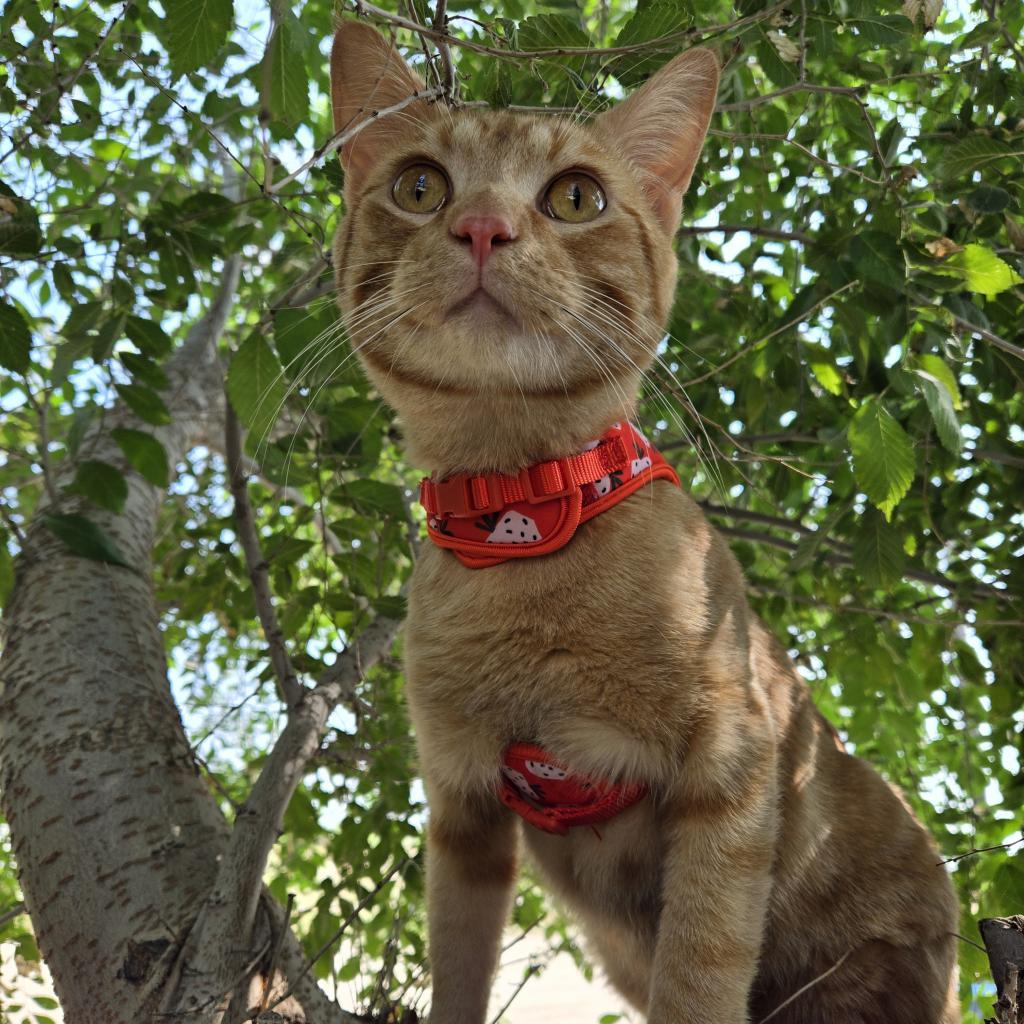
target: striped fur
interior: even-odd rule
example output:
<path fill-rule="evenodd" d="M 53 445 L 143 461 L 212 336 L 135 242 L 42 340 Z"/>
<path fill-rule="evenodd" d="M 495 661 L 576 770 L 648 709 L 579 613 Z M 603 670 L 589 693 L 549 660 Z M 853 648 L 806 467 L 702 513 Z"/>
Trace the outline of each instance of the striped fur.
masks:
<path fill-rule="evenodd" d="M 613 984 L 655 1024 L 739 1024 L 762 1019 L 810 981 L 839 966 L 771 1019 L 780 1024 L 951 1024 L 958 1019 L 955 965 L 956 900 L 931 841 L 898 794 L 863 762 L 845 753 L 783 651 L 748 608 L 738 564 L 690 497 L 657 483 L 583 527 L 571 544 L 555 554 L 474 572 L 428 544 L 413 574 L 406 639 L 408 698 L 430 805 L 428 888 L 434 1024 L 481 1024 L 511 896 L 521 835 L 554 892 L 572 910 Z M 416 104 L 367 128 L 346 149 L 346 211 L 334 243 L 339 297 L 353 343 L 373 383 L 400 414 L 410 458 L 426 472 L 504 471 L 574 451 L 632 409 L 641 374 L 653 358 L 676 286 L 672 235 L 713 104 L 718 67 L 704 50 L 678 57 L 621 106 L 590 122 Z M 652 794 L 601 829 L 558 838 L 521 825 L 494 795 L 503 748 L 513 740 L 533 740 L 587 774 L 648 781 Z M 366 25 L 345 23 L 331 55 L 336 123 L 340 127 L 420 86 L 384 40 Z M 603 182 L 609 205 L 599 219 L 575 226 L 550 220 L 538 204 L 548 181 L 569 169 L 584 169 Z M 465 212 L 505 216 L 517 238 L 495 248 L 482 281 L 496 302 L 459 306 L 477 285 L 476 266 L 450 227 Z M 406 214 L 390 198 L 391 183 L 406 164 L 426 159 L 444 169 L 452 184 L 451 201 L 434 215 Z"/>

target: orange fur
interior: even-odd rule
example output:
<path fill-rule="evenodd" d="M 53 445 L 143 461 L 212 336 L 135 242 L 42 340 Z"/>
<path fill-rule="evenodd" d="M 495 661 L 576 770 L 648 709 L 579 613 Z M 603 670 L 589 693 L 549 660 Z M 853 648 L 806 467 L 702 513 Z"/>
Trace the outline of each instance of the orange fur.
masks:
<path fill-rule="evenodd" d="M 655 1024 L 757 1021 L 842 959 L 841 966 L 771 1019 L 779 1024 L 953 1024 L 958 1018 L 955 965 L 956 900 L 932 842 L 899 796 L 870 767 L 844 752 L 784 652 L 749 609 L 737 561 L 687 494 L 659 481 L 590 522 L 559 552 L 478 571 L 465 568 L 448 552 L 427 545 L 412 576 L 406 644 L 408 696 L 429 800 L 428 885 L 434 1024 L 482 1022 L 514 878 L 519 833 L 552 889 L 571 908 L 612 981 Z M 410 457 L 428 473 L 513 471 L 530 462 L 570 454 L 632 410 L 641 374 L 652 359 L 675 289 L 673 231 L 714 103 L 717 67 L 707 51 L 693 50 L 670 63 L 628 100 L 591 123 L 417 104 L 366 129 L 346 151 L 346 214 L 335 241 L 338 292 L 351 339 L 371 379 L 401 417 Z M 652 794 L 601 828 L 551 836 L 521 824 L 495 797 L 502 751 L 513 740 L 533 740 L 584 774 L 648 782 Z M 339 31 L 332 56 L 333 100 L 339 128 L 420 86 L 388 44 L 369 27 L 347 22 Z M 552 178 L 574 168 L 597 177 L 609 197 L 604 214 L 582 225 L 553 221 L 537 201 Z M 390 198 L 391 183 L 407 164 L 427 159 L 445 171 L 453 188 L 447 205 L 430 215 L 404 212 Z M 496 246 L 481 275 L 451 225 L 466 213 L 503 216 L 516 236 Z"/>

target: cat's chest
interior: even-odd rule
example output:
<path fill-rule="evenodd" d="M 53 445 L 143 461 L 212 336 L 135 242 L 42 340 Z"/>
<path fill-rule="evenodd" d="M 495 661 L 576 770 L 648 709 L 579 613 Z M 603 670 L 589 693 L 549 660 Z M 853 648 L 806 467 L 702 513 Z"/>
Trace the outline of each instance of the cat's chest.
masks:
<path fill-rule="evenodd" d="M 589 761 L 591 750 L 623 750 L 628 761 L 639 744 L 666 731 L 666 724 L 674 715 L 681 735 L 693 666 L 690 626 L 701 618 L 692 609 L 704 600 L 697 562 L 688 561 L 674 526 L 680 516 L 666 515 L 661 505 L 679 492 L 657 485 L 592 522 L 557 554 L 475 571 L 457 565 L 449 553 L 435 549 L 424 551 L 413 578 L 406 641 L 407 687 L 424 767 L 434 766 L 453 782 L 470 777 L 490 786 L 505 746 L 518 740 L 540 743 L 557 755 Z"/>

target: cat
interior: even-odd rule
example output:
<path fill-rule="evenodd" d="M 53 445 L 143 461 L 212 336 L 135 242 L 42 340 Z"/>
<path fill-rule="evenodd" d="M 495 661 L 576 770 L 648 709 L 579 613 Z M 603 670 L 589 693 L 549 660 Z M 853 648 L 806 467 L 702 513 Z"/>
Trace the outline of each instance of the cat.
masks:
<path fill-rule="evenodd" d="M 345 210 L 334 244 L 337 292 L 352 344 L 374 386 L 399 415 L 410 460 L 428 473 L 435 498 L 452 474 L 519 474 L 522 468 L 591 451 L 602 438 L 632 439 L 643 488 L 579 525 L 555 551 L 515 558 L 513 523 L 494 510 L 464 528 L 510 539 L 491 561 L 454 534 L 454 521 L 433 515 L 411 579 L 405 640 L 407 694 L 428 801 L 427 888 L 433 1024 L 483 1023 L 523 841 L 549 887 L 571 912 L 612 984 L 654 1024 L 739 1024 L 769 1017 L 776 1024 L 951 1024 L 959 1019 L 956 970 L 957 900 L 933 843 L 898 793 L 864 762 L 846 753 L 782 648 L 748 607 L 738 563 L 692 499 L 671 478 L 639 431 L 623 433 L 668 316 L 677 278 L 672 237 L 714 107 L 719 70 L 713 53 L 695 48 L 676 57 L 624 100 L 590 121 L 408 100 L 425 85 L 384 37 L 367 24 L 346 20 L 337 31 L 330 60 L 335 130 L 368 121 L 342 148 Z M 543 818 L 544 789 L 594 790 L 613 794 L 617 813 L 590 826 Z M 603 502 L 630 473 L 628 461 L 588 497 Z M 525 515 L 521 542 L 535 544 L 541 526 Z M 404 102 L 402 110 L 376 118 L 370 114 Z"/>

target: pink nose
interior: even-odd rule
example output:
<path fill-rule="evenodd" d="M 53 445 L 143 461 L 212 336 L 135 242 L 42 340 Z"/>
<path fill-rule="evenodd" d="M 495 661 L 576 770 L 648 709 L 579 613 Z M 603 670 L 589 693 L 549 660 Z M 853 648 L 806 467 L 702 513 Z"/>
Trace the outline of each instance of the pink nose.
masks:
<path fill-rule="evenodd" d="M 474 262 L 482 268 L 491 254 L 494 245 L 514 241 L 516 236 L 510 223 L 504 218 L 492 215 L 464 215 L 458 219 L 451 229 L 454 236 L 458 239 L 471 244 Z"/>

